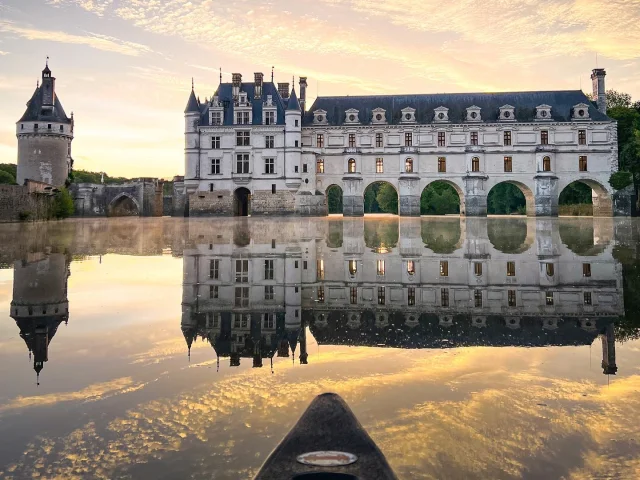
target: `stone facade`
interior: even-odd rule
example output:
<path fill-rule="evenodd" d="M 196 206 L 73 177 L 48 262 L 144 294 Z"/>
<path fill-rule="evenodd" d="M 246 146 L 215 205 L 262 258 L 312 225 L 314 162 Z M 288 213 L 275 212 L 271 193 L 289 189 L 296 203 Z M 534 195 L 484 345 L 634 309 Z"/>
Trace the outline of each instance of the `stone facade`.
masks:
<path fill-rule="evenodd" d="M 255 83 L 243 83 L 240 74 L 234 74 L 234 84 L 221 84 L 211 100 L 200 103 L 193 90 L 185 113 L 185 189 L 188 196 L 209 192 L 234 192 L 245 188 L 253 198 L 259 192 L 290 192 L 296 199 L 286 212 L 276 201 L 268 202 L 268 213 L 326 215 L 326 203 L 318 200 L 330 186 L 338 185 L 343 191 L 343 212 L 346 217 L 364 215 L 364 192 L 372 183 L 385 182 L 394 187 L 399 196 L 399 215 L 419 217 L 421 192 L 434 181 L 443 182 L 453 187 L 460 198 L 462 216 L 483 216 L 487 214 L 487 198 L 492 188 L 501 183 L 510 183 L 518 187 L 525 196 L 528 216 L 557 216 L 560 192 L 573 182 L 581 182 L 593 189 L 594 215 L 605 216 L 624 213 L 618 208 L 614 213 L 609 176 L 618 169 L 617 123 L 606 115 L 606 106 L 601 101 L 592 103 L 582 91 L 352 97 L 321 97 L 305 112 L 306 78 L 300 78 L 300 102 L 293 91 L 290 99 L 287 84 L 276 90 L 272 83 L 262 83 L 262 74 L 257 74 Z M 596 69 L 593 74 L 595 95 L 600 100 L 604 94 L 604 69 Z M 211 209 L 210 215 L 227 215 L 248 209 Z M 198 214 L 203 216 L 207 212 L 199 207 Z"/>
<path fill-rule="evenodd" d="M 51 193 L 47 192 L 40 188 L 34 189 L 33 182 L 26 182 L 26 185 L 0 185 L 0 223 L 7 222 L 15 222 L 23 220 L 47 220 L 51 218 L 53 214 L 52 210 L 53 206 L 54 198 Z"/>
<path fill-rule="evenodd" d="M 163 182 L 156 179 L 147 178 L 124 184 L 91 184 L 87 183 L 71 184 L 69 190 L 74 200 L 75 210 L 75 216 L 85 217 L 100 216 L 141 216 L 150 217 L 163 215 Z"/>

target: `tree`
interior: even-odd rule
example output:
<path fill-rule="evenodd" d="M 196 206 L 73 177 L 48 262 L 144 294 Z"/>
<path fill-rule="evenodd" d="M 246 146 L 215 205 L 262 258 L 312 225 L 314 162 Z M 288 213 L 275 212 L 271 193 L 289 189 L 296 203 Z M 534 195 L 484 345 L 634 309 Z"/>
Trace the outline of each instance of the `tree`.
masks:
<path fill-rule="evenodd" d="M 16 180 L 14 176 L 13 176 L 9 173 L 3 170 L 0 170 L 0 184 L 7 184 L 11 185 L 16 183 Z"/>
<path fill-rule="evenodd" d="M 14 179 L 17 178 L 17 165 L 15 164 L 0 164 L 0 171 L 3 171 L 9 173 Z"/>
<path fill-rule="evenodd" d="M 74 205 L 73 200 L 69 192 L 66 188 L 62 188 L 59 192 L 57 192 L 55 197 L 53 214 L 55 218 L 61 219 L 70 217 L 74 212 Z"/>
<path fill-rule="evenodd" d="M 380 185 L 379 183 L 373 183 L 366 188 L 364 195 L 364 213 L 377 213 L 380 211 L 379 206 L 377 200 L 377 195 Z"/>
<path fill-rule="evenodd" d="M 610 176 L 609 183 L 615 190 L 621 190 L 632 184 L 633 182 L 632 174 L 628 172 L 624 171 L 615 172 Z"/>
<path fill-rule="evenodd" d="M 578 182 L 574 182 L 564 188 L 560 194 L 559 199 L 559 204 L 562 205 L 591 204 L 592 204 L 592 189 L 588 185 Z"/>
<path fill-rule="evenodd" d="M 328 188 L 327 193 L 327 199 L 328 213 L 332 214 L 343 213 L 343 193 L 341 188 L 336 185 L 333 185 Z"/>
<path fill-rule="evenodd" d="M 526 210 L 526 201 L 524 195 L 518 187 L 512 184 L 506 183 L 500 183 L 491 189 L 487 201 L 487 209 L 489 214 L 509 214 L 521 211 Z"/>
<path fill-rule="evenodd" d="M 450 185 L 444 182 L 437 181 L 432 183 L 422 191 L 420 206 L 421 206 L 421 214 L 430 215 L 442 215 L 459 213 L 460 209 L 460 199 L 455 189 Z"/>
<path fill-rule="evenodd" d="M 398 196 L 394 187 L 388 183 L 384 183 L 380 185 L 376 198 L 376 199 L 381 211 L 387 213 L 398 214 Z"/>
<path fill-rule="evenodd" d="M 623 92 L 619 92 L 615 90 L 611 89 L 606 91 L 606 97 L 607 109 L 616 108 L 631 108 L 632 104 L 631 95 Z"/>

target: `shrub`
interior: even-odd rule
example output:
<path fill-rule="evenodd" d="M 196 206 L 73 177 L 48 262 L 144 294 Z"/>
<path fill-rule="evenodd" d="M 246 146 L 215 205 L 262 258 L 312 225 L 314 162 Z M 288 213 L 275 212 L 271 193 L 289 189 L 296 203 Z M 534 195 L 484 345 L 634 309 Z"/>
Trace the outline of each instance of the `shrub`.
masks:
<path fill-rule="evenodd" d="M 16 183 L 15 177 L 8 172 L 3 170 L 0 170 L 0 184 L 7 184 L 11 185 Z"/>
<path fill-rule="evenodd" d="M 616 190 L 621 190 L 632 184 L 633 179 L 631 173 L 623 171 L 617 171 L 619 172 L 614 172 L 611 176 L 609 180 L 610 185 Z"/>
<path fill-rule="evenodd" d="M 66 218 L 74 214 L 74 205 L 73 200 L 69 192 L 66 188 L 62 188 L 55 196 L 53 209 L 53 213 L 54 217 L 59 219 Z"/>

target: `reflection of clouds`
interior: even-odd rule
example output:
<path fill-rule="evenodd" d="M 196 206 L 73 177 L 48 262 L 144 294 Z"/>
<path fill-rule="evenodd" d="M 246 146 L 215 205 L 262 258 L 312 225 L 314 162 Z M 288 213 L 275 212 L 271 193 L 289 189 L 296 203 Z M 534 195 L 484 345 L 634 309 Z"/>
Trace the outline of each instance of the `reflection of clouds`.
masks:
<path fill-rule="evenodd" d="M 135 384 L 130 376 L 126 378 L 121 378 L 106 382 L 91 385 L 79 391 L 54 393 L 44 395 L 27 397 L 18 397 L 0 406 L 0 413 L 12 410 L 33 407 L 39 407 L 50 406 L 58 403 L 72 401 L 82 401 L 87 402 L 96 401 L 112 395 L 128 393 L 138 390 L 144 386 L 143 384 Z"/>
<path fill-rule="evenodd" d="M 305 368 L 293 367 L 287 362 L 279 362 L 274 376 L 261 369 L 248 369 L 171 397 L 143 403 L 101 426 L 92 422 L 62 438 L 41 438 L 29 445 L 20 461 L 8 468 L 18 477 L 33 470 L 42 477 L 82 478 L 83 471 L 102 479 L 127 474 L 125 466 L 168 459 L 175 452 L 206 447 L 208 460 L 195 466 L 215 477 L 244 479 L 254 473 L 270 450 L 294 423 L 313 396 L 325 390 L 341 393 L 356 412 L 370 412 L 359 417 L 400 475 L 407 478 L 517 478 L 545 468 L 555 471 L 563 464 L 568 464 L 567 478 L 589 478 L 616 471 L 616 478 L 632 478 L 639 464 L 632 452 L 637 451 L 640 428 L 633 420 L 640 411 L 640 375 L 616 379 L 609 387 L 565 379 L 550 379 L 537 372 L 542 356 L 531 359 L 529 349 L 460 348 L 455 356 L 446 351 L 420 352 L 365 348 L 323 348 L 320 354 L 310 354 L 314 362 Z M 448 382 L 457 394 L 435 399 L 431 393 Z M 372 402 L 392 417 L 381 418 L 369 411 Z M 424 392 L 415 400 L 406 400 L 402 392 Z M 616 448 L 615 440 L 627 442 L 626 455 Z"/>

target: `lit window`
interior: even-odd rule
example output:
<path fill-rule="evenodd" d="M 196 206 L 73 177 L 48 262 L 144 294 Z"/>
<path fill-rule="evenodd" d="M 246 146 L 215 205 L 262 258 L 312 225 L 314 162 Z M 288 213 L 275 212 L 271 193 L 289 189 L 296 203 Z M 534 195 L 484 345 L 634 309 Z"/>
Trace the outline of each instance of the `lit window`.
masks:
<path fill-rule="evenodd" d="M 274 174 L 275 172 L 275 159 L 273 158 L 265 158 L 265 174 Z"/>
<path fill-rule="evenodd" d="M 445 173 L 446 171 L 446 158 L 444 157 L 438 157 L 438 172 L 441 173 Z"/>
<path fill-rule="evenodd" d="M 348 135 L 348 145 L 351 149 L 352 148 L 356 146 L 356 138 L 355 134 L 351 133 L 349 134 Z"/>
<path fill-rule="evenodd" d="M 407 273 L 412 276 L 415 275 L 415 263 L 413 260 L 409 260 L 408 262 L 407 260 Z"/>
<path fill-rule="evenodd" d="M 591 264 L 589 263 L 584 263 L 583 266 L 583 277 L 591 277 Z"/>
<path fill-rule="evenodd" d="M 384 276 L 385 274 L 385 261 L 383 260 L 377 260 L 377 275 L 380 276 Z"/>
<path fill-rule="evenodd" d="M 470 133 L 470 139 L 471 145 L 473 145 L 477 146 L 478 144 L 478 132 L 474 132 L 476 131 Z"/>
<path fill-rule="evenodd" d="M 318 159 L 316 163 L 316 173 L 324 173 L 324 160 L 322 159 Z"/>
<path fill-rule="evenodd" d="M 503 136 L 504 140 L 504 146 L 510 146 L 512 143 L 511 135 L 511 131 L 505 131 Z"/>
<path fill-rule="evenodd" d="M 411 132 L 407 132 L 406 134 L 405 132 L 405 146 L 412 146 L 413 144 L 413 136 Z"/>
<path fill-rule="evenodd" d="M 472 172 L 479 172 L 480 170 L 480 159 L 477 157 L 473 157 L 472 160 Z"/>
<path fill-rule="evenodd" d="M 515 307 L 516 305 L 516 291 L 514 290 L 508 290 L 508 306 L 511 307 Z"/>
<path fill-rule="evenodd" d="M 482 276 L 483 272 L 482 263 L 478 262 L 474 262 L 474 272 L 475 276 Z"/>
<path fill-rule="evenodd" d="M 441 306 L 444 307 L 448 307 L 449 305 L 449 290 L 446 288 L 442 288 L 441 291 Z"/>
<path fill-rule="evenodd" d="M 547 306 L 551 306 L 554 305 L 554 299 L 553 292 L 547 291 L 546 294 L 546 304 Z"/>
<path fill-rule="evenodd" d="M 354 158 L 348 160 L 348 173 L 356 173 L 356 162 Z"/>
<path fill-rule="evenodd" d="M 475 307 L 481 307 L 483 306 L 483 302 L 482 291 L 480 290 L 475 290 L 474 293 L 474 301 Z"/>
<path fill-rule="evenodd" d="M 438 132 L 438 146 L 442 147 L 445 146 L 446 146 L 446 133 L 444 132 Z"/>
<path fill-rule="evenodd" d="M 415 287 L 408 287 L 408 306 L 414 306 L 415 304 Z"/>
<path fill-rule="evenodd" d="M 405 173 L 413 173 L 413 159 L 409 158 L 405 160 Z"/>
<path fill-rule="evenodd" d="M 546 130 L 542 130 L 541 133 L 541 145 L 548 145 L 548 140 L 549 138 L 548 133 L 550 133 Z"/>
<path fill-rule="evenodd" d="M 579 171 L 586 172 L 588 168 L 587 167 L 587 156 L 580 156 L 579 159 Z"/>
<path fill-rule="evenodd" d="M 324 286 L 319 286 L 317 289 L 317 300 L 319 303 L 323 303 L 325 299 L 325 295 Z"/>
<path fill-rule="evenodd" d="M 448 261 L 440 261 L 440 276 L 447 277 L 448 275 Z"/>
<path fill-rule="evenodd" d="M 554 264 L 552 263 L 546 263 L 545 265 L 546 271 L 546 275 L 550 277 L 553 277 L 554 275 Z"/>
<path fill-rule="evenodd" d="M 579 130 L 578 133 L 578 140 L 579 145 L 586 145 L 587 143 L 587 139 L 586 130 Z"/>
<path fill-rule="evenodd" d="M 551 160 L 549 156 L 545 156 L 543 159 L 543 171 L 546 172 L 550 172 L 551 170 Z"/>
<path fill-rule="evenodd" d="M 351 276 L 355 276 L 357 272 L 357 261 L 355 260 L 350 260 L 348 264 L 349 273 Z"/>
<path fill-rule="evenodd" d="M 378 305 L 385 305 L 386 301 L 385 287 L 378 287 Z"/>
<path fill-rule="evenodd" d="M 324 135 L 322 134 L 317 134 L 316 141 L 318 149 L 319 148 L 323 148 L 324 146 Z"/>
<path fill-rule="evenodd" d="M 504 172 L 512 172 L 512 157 L 510 156 L 505 156 L 504 159 Z"/>
<path fill-rule="evenodd" d="M 318 281 L 324 280 L 325 278 L 324 260 L 317 260 L 317 264 L 316 268 L 317 278 Z"/>
<path fill-rule="evenodd" d="M 357 304 L 357 287 L 351 287 L 350 290 L 350 304 Z"/>
<path fill-rule="evenodd" d="M 376 173 L 382 173 L 384 172 L 383 159 L 381 158 L 376 158 Z"/>
<path fill-rule="evenodd" d="M 513 277 L 515 276 L 516 268 L 515 262 L 511 261 L 510 261 L 508 262 L 507 263 L 507 276 L 509 277 Z"/>

